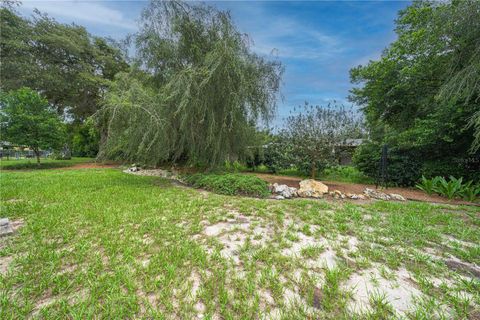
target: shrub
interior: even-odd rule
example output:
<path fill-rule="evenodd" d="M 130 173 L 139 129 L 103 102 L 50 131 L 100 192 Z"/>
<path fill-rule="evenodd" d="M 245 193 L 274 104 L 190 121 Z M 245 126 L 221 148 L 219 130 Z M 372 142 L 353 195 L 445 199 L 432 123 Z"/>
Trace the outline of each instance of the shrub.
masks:
<path fill-rule="evenodd" d="M 225 162 L 224 167 L 225 171 L 230 172 L 238 172 L 247 171 L 248 169 L 247 167 L 238 161 L 232 161 L 234 162 L 226 161 Z"/>
<path fill-rule="evenodd" d="M 198 173 L 191 175 L 187 175 L 183 177 L 184 181 L 197 188 L 203 188 L 220 194 L 231 195 L 244 195 L 256 197 L 265 197 L 269 195 L 268 183 L 261 179 L 253 175 L 231 174 L 208 174 Z"/>
<path fill-rule="evenodd" d="M 414 151 L 396 148 L 388 148 L 387 168 L 388 180 L 389 184 L 403 186 L 412 186 L 421 176 L 420 172 L 421 164 L 418 156 Z M 382 150 L 382 145 L 375 143 L 366 143 L 357 148 L 354 154 L 353 161 L 356 167 L 367 176 L 373 179 L 377 178 L 379 174 L 379 167 Z"/>

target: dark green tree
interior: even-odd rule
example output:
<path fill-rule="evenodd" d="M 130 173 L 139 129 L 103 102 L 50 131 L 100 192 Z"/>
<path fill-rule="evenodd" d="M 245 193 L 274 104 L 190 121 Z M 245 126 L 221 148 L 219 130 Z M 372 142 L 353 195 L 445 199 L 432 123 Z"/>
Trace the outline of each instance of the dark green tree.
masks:
<path fill-rule="evenodd" d="M 65 127 L 58 114 L 50 105 L 46 99 L 36 92 L 28 88 L 22 88 L 15 91 L 0 94 L 0 118 L 1 130 L 3 139 L 17 145 L 26 146 L 33 150 L 37 158 L 37 163 L 40 164 L 40 151 L 47 149 L 60 147 L 65 140 Z"/>
<path fill-rule="evenodd" d="M 36 11 L 32 19 L 23 18 L 7 8 L 0 8 L 0 59 L 2 63 L 0 77 L 1 88 L 5 91 L 15 90 L 24 86 L 40 91 L 57 110 L 60 114 L 66 111 L 77 120 L 82 121 L 99 109 L 101 100 L 110 82 L 117 72 L 129 70 L 121 51 L 111 44 L 108 40 L 91 36 L 82 26 L 62 24 L 47 16 Z"/>
<path fill-rule="evenodd" d="M 400 159 L 404 163 L 417 162 L 416 174 L 408 173 L 409 179 L 399 178 L 402 184 L 412 184 L 422 173 L 448 176 L 460 166 L 462 175 L 469 177 L 478 169 L 468 163 L 467 158 L 478 158 L 479 121 L 480 81 L 480 1 L 467 1 L 416 1 L 400 13 L 396 23 L 396 31 L 398 39 L 385 49 L 380 59 L 352 69 L 351 74 L 352 82 L 359 85 L 351 91 L 351 100 L 362 107 L 373 142 L 377 147 L 362 148 L 364 153 L 367 149 L 378 154 L 381 145 L 388 144 L 392 152 L 392 159 Z M 375 172 L 376 168 L 370 168 L 369 172 Z M 363 156 L 356 159 L 367 159 Z"/>

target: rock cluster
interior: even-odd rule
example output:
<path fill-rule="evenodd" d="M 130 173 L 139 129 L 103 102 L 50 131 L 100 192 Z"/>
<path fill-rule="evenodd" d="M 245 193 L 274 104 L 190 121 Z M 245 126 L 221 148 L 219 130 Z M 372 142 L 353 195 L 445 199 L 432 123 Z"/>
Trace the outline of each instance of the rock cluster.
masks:
<path fill-rule="evenodd" d="M 336 199 L 345 199 L 360 200 L 364 200 L 368 198 L 365 195 L 361 194 L 346 193 L 346 194 L 338 190 L 334 190 L 333 192 L 329 192 L 329 195 Z"/>
<path fill-rule="evenodd" d="M 382 200 L 390 200 L 405 201 L 406 199 L 402 196 L 398 194 L 389 194 L 378 191 L 368 188 L 367 187 L 364 191 L 364 194 L 368 196 L 370 198 Z"/>
<path fill-rule="evenodd" d="M 274 194 L 274 198 L 279 200 L 297 197 L 320 198 L 328 195 L 336 199 L 366 200 L 371 199 L 388 200 L 405 201 L 406 199 L 401 195 L 392 193 L 388 194 L 373 189 L 367 188 L 365 189 L 363 194 L 343 193 L 338 190 L 328 191 L 328 186 L 318 181 L 309 179 L 300 181 L 300 188 L 298 189 L 282 184 L 275 183 L 270 186 L 270 191 Z"/>
<path fill-rule="evenodd" d="M 131 167 L 123 171 L 123 172 L 136 175 L 147 176 L 154 176 L 171 179 L 178 180 L 178 175 L 170 171 L 161 169 L 141 169 L 141 168 L 134 165 L 134 166 Z"/>

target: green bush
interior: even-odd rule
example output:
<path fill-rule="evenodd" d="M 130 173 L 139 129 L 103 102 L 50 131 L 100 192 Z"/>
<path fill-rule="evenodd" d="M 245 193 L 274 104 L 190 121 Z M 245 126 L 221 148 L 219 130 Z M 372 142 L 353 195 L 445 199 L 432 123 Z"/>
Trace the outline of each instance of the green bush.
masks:
<path fill-rule="evenodd" d="M 425 156 L 425 151 L 413 148 L 407 149 L 395 146 L 388 149 L 387 167 L 388 179 L 391 185 L 410 186 L 414 185 L 423 176 L 429 179 L 437 176 L 446 177 L 452 176 L 461 177 L 465 180 L 471 180 L 476 181 L 480 180 L 480 158 L 475 154 L 471 158 L 465 159 L 449 157 L 448 159 L 433 159 Z M 382 144 L 370 142 L 362 145 L 356 149 L 353 158 L 354 165 L 363 173 L 367 176 L 376 179 L 379 173 L 379 167 L 382 150 Z M 430 152 L 429 157 L 438 157 L 436 153 Z"/>
<path fill-rule="evenodd" d="M 199 173 L 191 175 L 187 175 L 182 178 L 189 184 L 197 188 L 203 188 L 220 194 L 231 195 L 243 195 L 257 197 L 265 197 L 269 195 L 268 183 L 261 179 L 253 175 L 231 174 L 208 174 Z"/>
<path fill-rule="evenodd" d="M 421 176 L 421 164 L 418 156 L 414 151 L 395 148 L 389 148 L 387 158 L 387 171 L 389 184 L 400 186 L 412 186 Z M 382 151 L 382 145 L 375 143 L 366 143 L 357 148 L 353 157 L 353 161 L 358 170 L 359 170 L 367 176 L 373 179 L 377 178 L 379 174 L 379 168 Z"/>
<path fill-rule="evenodd" d="M 71 125 L 71 129 L 73 133 L 71 138 L 72 142 L 72 152 L 74 156 L 85 157 L 94 157 L 98 154 L 99 148 L 100 134 L 92 118 L 88 118 L 85 122 L 80 124 L 76 123 Z"/>
<path fill-rule="evenodd" d="M 247 166 L 244 165 L 238 161 L 230 162 L 231 161 L 226 161 L 224 165 L 224 167 L 225 171 L 230 172 L 241 172 L 246 171 L 248 170 Z"/>

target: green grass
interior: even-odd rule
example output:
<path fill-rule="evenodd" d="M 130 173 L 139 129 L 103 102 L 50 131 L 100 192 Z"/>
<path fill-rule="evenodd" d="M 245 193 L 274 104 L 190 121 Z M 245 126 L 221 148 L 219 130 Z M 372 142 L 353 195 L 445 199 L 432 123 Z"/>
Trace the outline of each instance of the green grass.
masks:
<path fill-rule="evenodd" d="M 319 179 L 329 181 L 335 181 L 353 183 L 371 184 L 374 183 L 374 180 L 366 176 L 353 166 L 338 166 L 334 167 L 328 168 L 321 173 Z"/>
<path fill-rule="evenodd" d="M 451 256 L 465 263 L 480 264 L 480 212 L 478 207 L 436 205 L 414 202 L 397 203 L 380 201 L 363 205 L 300 199 L 285 201 L 219 195 L 174 185 L 165 179 L 129 175 L 114 169 L 91 169 L 87 170 L 40 170 L 24 172 L 1 172 L 1 215 L 15 221 L 23 220 L 24 225 L 14 237 L 0 238 L 0 265 L 7 270 L 0 275 L 0 319 L 40 318 L 45 319 L 129 319 L 133 318 L 190 319 L 201 313 L 205 318 L 242 319 L 261 319 L 280 314 L 282 319 L 385 319 L 399 316 L 382 293 L 374 291 L 367 300 L 370 309 L 362 313 L 355 313 L 347 307 L 356 293 L 346 285 L 352 275 L 375 268 L 382 277 L 394 281 L 399 270 L 406 270 L 411 276 L 409 282 L 424 295 L 412 301 L 412 311 L 403 316 L 413 319 L 430 319 L 434 311 L 442 318 L 465 319 L 477 312 L 480 305 L 480 281 L 459 270 L 450 269 L 443 260 Z M 323 256 L 332 251 L 336 254 L 336 267 L 328 269 L 321 262 Z M 433 283 L 438 278 L 449 285 Z"/>
<path fill-rule="evenodd" d="M 257 177 L 251 175 L 247 175 L 227 173 L 220 174 L 212 173 L 206 174 L 200 173 L 189 175 L 184 175 L 183 180 L 189 184 L 197 188 L 203 188 L 220 194 L 231 195 L 244 195 L 258 197 L 267 197 L 270 193 L 268 189 L 268 183 Z"/>
<path fill-rule="evenodd" d="M 94 161 L 94 158 L 73 157 L 69 160 L 60 160 L 48 159 L 42 158 L 39 166 L 37 162 L 35 158 L 30 159 L 8 160 L 4 159 L 0 160 L 0 169 L 11 170 L 30 170 L 59 168 L 72 166 L 81 163 L 85 163 Z"/>

